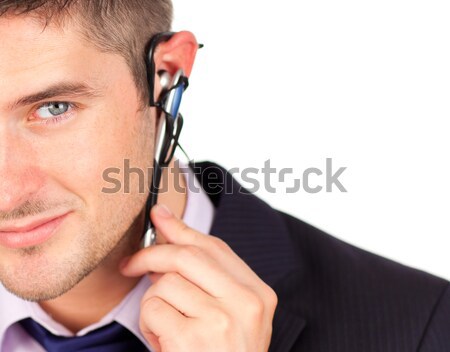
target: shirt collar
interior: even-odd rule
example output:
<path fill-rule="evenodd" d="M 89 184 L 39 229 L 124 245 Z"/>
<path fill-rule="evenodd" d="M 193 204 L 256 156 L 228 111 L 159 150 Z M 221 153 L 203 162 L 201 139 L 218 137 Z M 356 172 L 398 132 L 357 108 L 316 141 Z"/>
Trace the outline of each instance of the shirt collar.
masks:
<path fill-rule="evenodd" d="M 0 283 L 0 312 L 2 312 L 0 316 L 0 349 L 3 342 L 3 338 L 5 334 L 7 329 L 16 322 L 26 318 L 30 316 L 29 306 L 28 308 L 27 302 L 7 291 L 5 287 Z"/>
<path fill-rule="evenodd" d="M 204 234 L 209 234 L 214 220 L 215 212 L 214 206 L 211 200 L 203 189 L 192 169 L 187 165 L 180 163 L 180 167 L 181 171 L 185 176 L 187 188 L 187 201 L 183 217 L 183 221 L 190 227 Z"/>

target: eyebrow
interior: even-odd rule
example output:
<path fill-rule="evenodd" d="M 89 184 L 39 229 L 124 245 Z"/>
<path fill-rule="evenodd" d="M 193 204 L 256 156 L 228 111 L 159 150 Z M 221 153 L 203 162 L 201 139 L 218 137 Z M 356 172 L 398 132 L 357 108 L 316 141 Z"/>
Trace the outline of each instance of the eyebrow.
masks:
<path fill-rule="evenodd" d="M 60 96 L 75 97 L 98 97 L 103 96 L 98 89 L 95 89 L 84 83 L 78 82 L 61 82 L 52 85 L 42 91 L 26 96 L 20 98 L 16 100 L 16 101 L 9 105 L 9 109 L 12 110 L 18 107 L 24 106 L 36 103 L 45 100 Z"/>

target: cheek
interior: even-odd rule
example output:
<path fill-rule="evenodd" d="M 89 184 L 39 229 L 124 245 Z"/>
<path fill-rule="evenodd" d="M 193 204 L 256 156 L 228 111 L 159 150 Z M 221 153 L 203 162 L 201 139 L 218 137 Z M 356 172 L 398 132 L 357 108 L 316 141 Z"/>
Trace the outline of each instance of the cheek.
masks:
<path fill-rule="evenodd" d="M 91 126 L 79 129 L 65 136 L 62 142 L 64 153 L 59 153 L 53 167 L 59 173 L 57 177 L 71 193 L 75 193 L 95 213 L 99 212 L 109 204 L 109 207 L 122 203 L 129 204 L 134 199 L 141 203 L 147 191 L 149 169 L 152 164 L 152 153 L 153 147 L 150 124 L 143 116 L 127 116 L 126 112 L 112 114 L 104 112 L 92 120 L 97 121 L 106 121 L 102 123 L 96 123 Z M 112 176 L 115 180 L 113 184 L 106 175 Z M 113 192 L 109 191 L 114 187 Z"/>

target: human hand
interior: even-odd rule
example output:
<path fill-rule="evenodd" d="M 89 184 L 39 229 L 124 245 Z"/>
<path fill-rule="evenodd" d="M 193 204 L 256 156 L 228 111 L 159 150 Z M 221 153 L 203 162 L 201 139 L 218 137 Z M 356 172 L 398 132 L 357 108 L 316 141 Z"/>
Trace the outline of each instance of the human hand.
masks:
<path fill-rule="evenodd" d="M 140 328 L 144 336 L 155 351 L 171 352 L 188 351 L 234 351 L 268 351 L 272 332 L 272 322 L 277 301 L 276 293 L 253 272 L 250 268 L 227 244 L 217 237 L 200 233 L 188 227 L 163 206 L 158 205 L 152 208 L 151 217 L 159 235 L 164 237 L 168 243 L 149 247 L 141 250 L 126 260 L 120 271 L 126 276 L 140 276 L 148 273 L 153 283 L 144 296 L 141 302 Z"/>

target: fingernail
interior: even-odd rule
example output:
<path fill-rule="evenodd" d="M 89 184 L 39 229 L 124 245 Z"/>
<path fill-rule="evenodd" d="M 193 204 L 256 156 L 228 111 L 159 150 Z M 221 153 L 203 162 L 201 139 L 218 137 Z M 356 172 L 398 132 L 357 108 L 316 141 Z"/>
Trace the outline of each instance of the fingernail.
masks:
<path fill-rule="evenodd" d="M 126 256 L 128 257 L 124 257 L 121 261 L 119 265 L 119 269 L 121 270 L 126 267 L 129 262 L 131 258 L 131 256 Z"/>
<path fill-rule="evenodd" d="M 157 215 L 165 218 L 169 218 L 172 216 L 172 212 L 163 204 L 157 204 L 156 207 L 156 211 Z"/>

